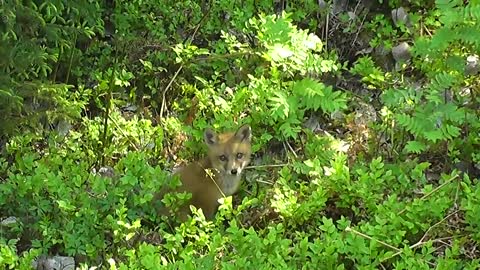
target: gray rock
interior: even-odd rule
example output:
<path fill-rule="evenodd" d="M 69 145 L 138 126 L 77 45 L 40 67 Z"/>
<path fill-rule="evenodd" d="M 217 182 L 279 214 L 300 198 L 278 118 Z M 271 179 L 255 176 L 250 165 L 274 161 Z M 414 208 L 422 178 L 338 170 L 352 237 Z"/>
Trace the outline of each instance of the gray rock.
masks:
<path fill-rule="evenodd" d="M 48 257 L 44 255 L 42 255 L 32 262 L 32 266 L 34 269 L 41 270 L 74 270 L 75 268 L 75 262 L 73 257 L 57 256 Z"/>
<path fill-rule="evenodd" d="M 113 178 L 115 176 L 115 172 L 113 168 L 109 166 L 104 166 L 106 167 L 101 167 L 98 172 L 100 176 L 107 178 Z"/>
<path fill-rule="evenodd" d="M 479 72 L 480 68 L 480 64 L 479 57 L 478 55 L 471 55 L 467 57 L 466 62 L 465 71 L 465 75 L 475 75 Z"/>
<path fill-rule="evenodd" d="M 0 223 L 1 226 L 6 226 L 17 223 L 17 218 L 13 216 L 12 216 L 1 220 Z"/>
<path fill-rule="evenodd" d="M 304 127 L 311 130 L 311 131 L 315 133 L 321 131 L 321 125 L 319 120 L 317 116 L 312 115 L 312 116 L 307 119 L 303 124 Z"/>
<path fill-rule="evenodd" d="M 323 0 L 318 0 L 319 9 L 323 11 L 324 10 L 327 8 L 327 3 Z"/>
<path fill-rule="evenodd" d="M 404 62 L 410 59 L 411 58 L 410 47 L 407 42 L 403 42 L 398 45 L 392 48 L 392 55 L 396 62 Z"/>
<path fill-rule="evenodd" d="M 395 62 L 391 54 L 390 50 L 381 45 L 379 45 L 373 49 L 372 54 L 371 52 L 372 57 L 377 64 L 383 69 L 388 71 L 393 69 L 395 65 Z"/>
<path fill-rule="evenodd" d="M 399 7 L 401 8 L 393 9 L 391 12 L 392 19 L 396 27 L 397 26 L 398 27 L 400 25 L 405 25 L 410 28 L 411 24 L 408 13 L 407 13 L 403 7 Z"/>
<path fill-rule="evenodd" d="M 61 137 L 65 137 L 68 134 L 72 127 L 72 125 L 68 122 L 64 120 L 60 120 L 56 128 L 58 133 Z"/>
<path fill-rule="evenodd" d="M 347 8 L 348 2 L 348 0 L 334 0 L 333 3 L 332 8 L 332 12 L 334 15 L 345 12 Z"/>

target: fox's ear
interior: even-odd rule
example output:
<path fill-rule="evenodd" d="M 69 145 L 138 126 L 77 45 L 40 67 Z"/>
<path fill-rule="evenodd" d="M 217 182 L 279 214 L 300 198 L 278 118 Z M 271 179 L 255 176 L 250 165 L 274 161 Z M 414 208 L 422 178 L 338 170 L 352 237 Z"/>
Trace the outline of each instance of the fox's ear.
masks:
<path fill-rule="evenodd" d="M 244 124 L 246 125 L 243 125 L 236 131 L 235 136 L 242 141 L 247 140 L 245 141 L 250 141 L 251 139 L 251 129 L 249 125 L 248 124 Z"/>
<path fill-rule="evenodd" d="M 204 133 L 204 142 L 209 146 L 216 144 L 218 142 L 218 138 L 217 134 L 212 130 L 213 129 L 207 128 Z"/>

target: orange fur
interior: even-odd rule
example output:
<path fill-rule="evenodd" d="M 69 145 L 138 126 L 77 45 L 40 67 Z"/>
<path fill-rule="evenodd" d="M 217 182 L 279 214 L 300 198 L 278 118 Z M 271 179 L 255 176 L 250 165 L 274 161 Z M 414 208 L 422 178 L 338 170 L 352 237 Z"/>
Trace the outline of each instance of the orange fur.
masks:
<path fill-rule="evenodd" d="M 176 190 L 182 192 L 187 191 L 193 195 L 189 203 L 202 210 L 207 219 L 213 218 L 219 204 L 218 200 L 224 196 L 230 196 L 237 192 L 240 185 L 241 175 L 244 168 L 250 163 L 251 147 L 251 128 L 247 125 L 243 125 L 235 132 L 230 132 L 218 134 L 208 128 L 204 133 L 204 141 L 208 147 L 208 155 L 204 158 L 198 161 L 191 163 L 174 174 L 179 176 L 183 185 Z M 189 212 L 189 207 L 187 205 L 182 208 L 178 214 L 179 219 L 185 220 L 186 216 Z"/>

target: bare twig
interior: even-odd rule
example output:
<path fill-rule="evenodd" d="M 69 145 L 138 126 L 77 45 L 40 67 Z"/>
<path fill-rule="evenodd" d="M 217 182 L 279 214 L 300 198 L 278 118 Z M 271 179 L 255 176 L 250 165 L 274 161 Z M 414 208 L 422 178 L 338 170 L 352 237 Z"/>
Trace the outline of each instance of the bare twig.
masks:
<path fill-rule="evenodd" d="M 427 229 L 427 230 L 421 239 L 415 244 L 410 247 L 411 248 L 415 248 L 423 244 L 424 242 L 424 241 L 431 230 L 442 223 L 447 220 L 452 216 L 458 213 L 459 211 L 460 210 L 456 210 L 445 217 L 441 220 L 436 223 Z"/>
<path fill-rule="evenodd" d="M 427 198 L 433 194 L 435 193 L 446 185 L 450 183 L 458 177 L 458 175 L 455 175 L 446 181 L 442 184 L 435 188 L 431 191 L 426 194 L 419 199 L 419 200 L 423 200 Z M 407 209 L 408 208 L 405 208 L 399 212 L 398 215 L 400 215 L 404 213 Z"/>
<path fill-rule="evenodd" d="M 193 62 L 203 61 L 207 61 L 214 60 L 231 58 L 240 56 L 251 55 L 255 54 L 247 51 L 243 51 L 241 52 L 235 52 L 227 54 L 223 54 L 219 55 L 217 54 L 205 56 L 200 56 L 196 58 L 193 59 Z"/>
<path fill-rule="evenodd" d="M 263 168 L 267 168 L 282 167 L 289 166 L 292 164 L 286 163 L 282 164 L 274 164 L 258 165 L 253 165 L 245 167 L 247 169 L 254 169 Z"/>
<path fill-rule="evenodd" d="M 166 99 L 166 93 L 169 89 L 182 69 L 183 69 L 183 65 L 179 65 L 181 66 L 179 67 L 174 75 L 164 90 L 162 94 L 162 101 L 160 113 L 160 118 L 163 118 L 163 113 L 166 107 L 166 102 L 165 97 Z"/>
<path fill-rule="evenodd" d="M 65 82 L 67 85 L 70 77 L 71 71 L 71 70 L 73 63 L 74 50 L 76 42 L 77 42 L 77 32 L 74 32 L 74 41 L 73 41 L 70 53 L 69 60 L 69 65 L 67 71 L 67 75 L 65 81 Z"/>
<path fill-rule="evenodd" d="M 166 92 L 168 91 L 180 72 L 183 68 L 183 63 L 177 70 L 165 89 L 164 90 L 162 94 L 162 101 L 160 113 L 160 118 L 163 118 L 163 114 L 166 108 Z M 210 4 L 208 10 L 197 24 L 195 28 L 193 33 L 187 38 L 184 41 L 184 43 L 193 41 L 200 27 L 208 16 L 212 8 L 213 2 L 213 0 L 210 0 Z"/>
<path fill-rule="evenodd" d="M 357 40 L 362 28 L 364 24 L 364 22 L 368 13 L 366 13 L 363 17 L 362 21 L 361 22 L 359 27 L 358 25 L 358 29 L 354 38 L 353 42 L 351 44 L 351 51 L 354 47 L 355 43 Z M 353 13 L 356 15 L 357 10 L 359 6 L 362 2 L 360 0 L 355 7 Z"/>
<path fill-rule="evenodd" d="M 370 240 L 373 241 L 380 243 L 380 244 L 393 250 L 399 252 L 401 252 L 402 251 L 398 248 L 380 240 L 374 238 L 349 227 L 345 228 L 345 231 L 350 232 L 351 232 L 362 237 Z"/>
<path fill-rule="evenodd" d="M 105 166 L 106 159 L 105 156 L 105 150 L 107 147 L 108 141 L 107 143 L 108 124 L 108 120 L 110 117 L 110 111 L 112 95 L 113 89 L 115 85 L 114 82 L 115 75 L 117 64 L 117 52 L 115 52 L 115 56 L 111 75 L 109 84 L 109 88 L 105 99 L 105 104 L 104 121 L 103 125 L 102 144 L 102 149 L 101 166 Z"/>
<path fill-rule="evenodd" d="M 462 181 L 458 181 L 457 184 L 457 188 L 455 194 L 454 205 L 454 209 L 458 209 L 458 197 L 459 199 L 458 195 L 459 197 L 460 183 Z"/>
<path fill-rule="evenodd" d="M 272 185 L 273 187 L 274 183 L 258 179 L 254 180 L 257 182 L 266 184 L 271 185 Z"/>
<path fill-rule="evenodd" d="M 328 51 L 328 37 L 329 25 L 329 21 L 330 17 L 328 12 L 326 16 L 325 34 L 324 41 L 325 39 L 325 51 Z"/>
<path fill-rule="evenodd" d="M 445 217 L 441 220 L 430 227 L 427 230 L 419 241 L 408 248 L 413 249 L 414 249 L 423 245 L 429 241 L 425 242 L 425 240 L 432 229 L 439 225 L 448 219 L 452 216 L 458 213 L 459 210 L 456 210 Z M 404 252 L 400 250 L 388 257 L 382 259 L 380 262 L 386 261 L 403 253 Z M 447 238 L 440 238 L 438 239 L 432 240 L 432 242 L 441 242 L 446 239 L 449 239 Z"/>
<path fill-rule="evenodd" d="M 285 147 L 285 144 L 288 148 L 293 154 L 296 159 L 298 159 L 298 155 L 297 154 L 287 140 L 286 139 L 283 143 Z"/>
<path fill-rule="evenodd" d="M 111 115 L 108 116 L 108 117 L 110 120 L 122 134 L 125 138 L 126 137 L 132 147 L 137 151 L 139 150 L 135 143 L 131 139 L 132 136 L 130 136 L 124 132 L 124 131 L 119 125 L 116 121 L 116 120 L 111 117 Z"/>
<path fill-rule="evenodd" d="M 433 36 L 431 32 L 429 30 L 426 25 L 423 25 L 425 30 L 427 34 L 431 37 Z"/>

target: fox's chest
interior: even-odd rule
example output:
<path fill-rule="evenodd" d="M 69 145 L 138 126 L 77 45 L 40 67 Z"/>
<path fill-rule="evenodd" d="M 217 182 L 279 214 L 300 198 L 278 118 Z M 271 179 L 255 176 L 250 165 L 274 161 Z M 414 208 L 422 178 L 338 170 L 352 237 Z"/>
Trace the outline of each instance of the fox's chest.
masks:
<path fill-rule="evenodd" d="M 229 196 L 235 193 L 238 189 L 240 185 L 241 177 L 240 175 L 222 175 L 220 181 L 218 181 L 222 184 L 220 186 L 222 190 L 222 192 L 226 195 L 224 196 Z"/>

